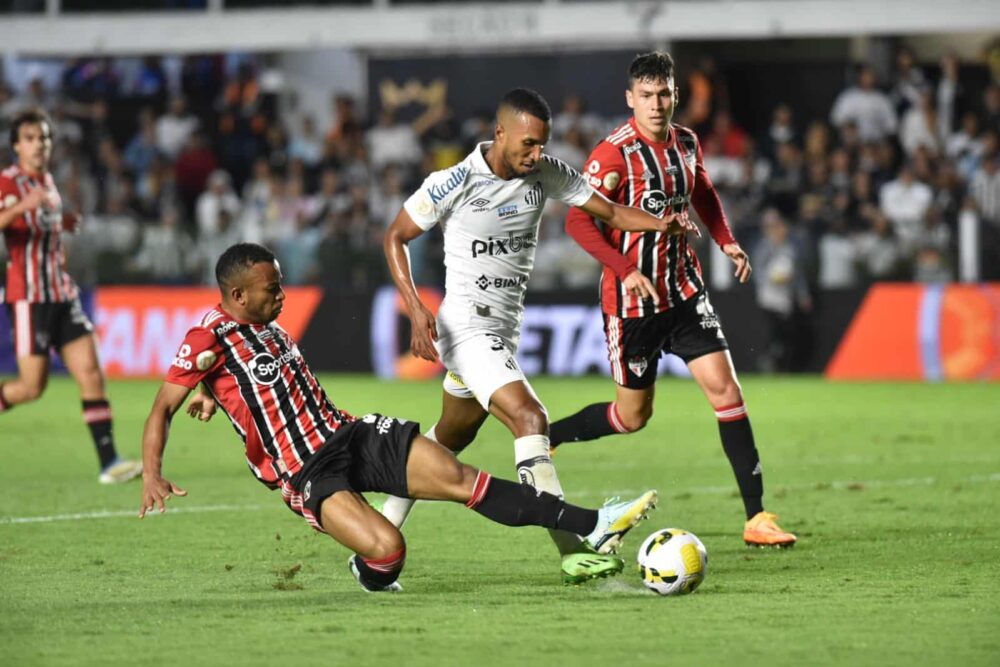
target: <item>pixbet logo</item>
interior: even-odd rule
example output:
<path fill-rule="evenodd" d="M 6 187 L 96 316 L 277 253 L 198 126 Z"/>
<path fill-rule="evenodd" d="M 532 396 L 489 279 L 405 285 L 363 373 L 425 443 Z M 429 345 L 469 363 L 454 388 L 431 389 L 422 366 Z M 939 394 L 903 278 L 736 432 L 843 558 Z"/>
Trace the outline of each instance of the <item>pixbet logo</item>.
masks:
<path fill-rule="evenodd" d="M 536 243 L 536 236 L 534 230 L 517 234 L 511 232 L 505 237 L 490 237 L 485 241 L 478 239 L 471 241 L 471 252 L 473 259 L 483 254 L 490 256 L 505 255 L 519 252 L 523 249 L 535 247 Z"/>
<path fill-rule="evenodd" d="M 247 367 L 252 377 L 257 383 L 269 386 L 275 384 L 280 376 L 280 370 L 282 366 L 292 360 L 294 353 L 290 350 L 285 352 L 276 358 L 269 353 L 260 353 L 247 363 Z"/>

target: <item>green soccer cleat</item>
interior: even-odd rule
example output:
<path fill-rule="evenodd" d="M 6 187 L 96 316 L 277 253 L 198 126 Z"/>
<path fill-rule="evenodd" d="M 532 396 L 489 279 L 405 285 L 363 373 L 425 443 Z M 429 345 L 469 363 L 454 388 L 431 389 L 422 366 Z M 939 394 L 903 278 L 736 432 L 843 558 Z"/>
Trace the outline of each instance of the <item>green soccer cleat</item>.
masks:
<path fill-rule="evenodd" d="M 647 516 L 648 512 L 656 506 L 658 495 L 654 489 L 646 492 L 634 500 L 625 502 L 616 502 L 618 498 L 609 499 L 599 510 L 597 525 L 592 533 L 584 538 L 584 542 L 595 551 L 601 554 L 615 553 L 618 549 L 625 534 Z"/>
<path fill-rule="evenodd" d="M 563 556 L 561 567 L 563 584 L 579 584 L 592 579 L 604 578 L 616 575 L 623 571 L 625 565 L 624 560 L 619 557 L 587 552 L 574 553 Z"/>

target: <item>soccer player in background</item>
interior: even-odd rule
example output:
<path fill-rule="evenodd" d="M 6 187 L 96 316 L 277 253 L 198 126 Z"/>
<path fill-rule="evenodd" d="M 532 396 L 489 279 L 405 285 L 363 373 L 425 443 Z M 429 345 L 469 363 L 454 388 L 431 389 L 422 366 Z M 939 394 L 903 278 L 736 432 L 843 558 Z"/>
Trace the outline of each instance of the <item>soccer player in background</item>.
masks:
<path fill-rule="evenodd" d="M 40 397 L 45 389 L 49 373 L 50 350 L 55 349 L 79 387 L 84 420 L 89 428 L 97 451 L 100 467 L 99 482 L 108 484 L 127 481 L 141 474 L 141 462 L 119 458 L 114 443 L 111 410 L 99 361 L 93 327 L 83 310 L 75 283 L 66 271 L 60 234 L 75 229 L 77 216 L 63 212 L 61 199 L 49 170 L 52 147 L 52 125 L 46 113 L 38 108 L 20 112 L 13 120 L 10 129 L 10 142 L 16 157 L 16 163 L 0 172 L 0 225 L 9 255 L 3 299 L 11 321 L 18 372 L 17 379 L 0 382 L 0 413 Z"/>
<path fill-rule="evenodd" d="M 774 514 L 764 511 L 762 471 L 744 399 L 718 318 L 710 302 L 698 259 L 685 234 L 624 232 L 601 224 L 587 209 L 572 208 L 566 220 L 567 233 L 605 266 L 599 286 L 612 374 L 616 387 L 615 401 L 593 404 L 551 425 L 551 445 L 592 440 L 616 433 L 629 433 L 641 430 L 652 416 L 659 355 L 672 352 L 684 360 L 715 413 L 724 450 L 733 468 L 747 514 L 742 537 L 749 546 L 791 546 L 797 537 L 779 528 Z M 597 145 L 587 160 L 587 172 L 599 182 L 598 191 L 619 204 L 640 207 L 652 213 L 686 217 L 691 204 L 723 252 L 735 263 L 737 280 L 745 284 L 752 273 L 749 258 L 732 234 L 716 191 L 704 167 L 701 149 L 694 131 L 671 122 L 678 98 L 671 55 L 654 51 L 637 57 L 630 66 L 626 101 L 634 116 Z"/>
<path fill-rule="evenodd" d="M 280 268 L 273 254 L 262 246 L 243 242 L 226 249 L 215 266 L 222 301 L 187 334 L 152 406 L 143 434 L 144 473 L 140 518 L 155 507 L 164 512 L 166 499 L 188 493 L 162 476 L 162 461 L 171 419 L 195 387 L 203 386 L 188 405 L 189 415 L 207 422 L 220 404 L 244 442 L 246 461 L 253 475 L 271 490 L 279 489 L 287 505 L 318 531 L 327 534 L 356 553 L 348 560 L 349 569 L 366 591 L 399 591 L 398 577 L 405 561 L 406 547 L 401 532 L 367 503 L 361 492 L 378 491 L 417 498 L 460 502 L 491 520 L 508 526 L 538 525 L 582 535 L 597 543 L 620 538 L 633 525 L 622 518 L 627 507 L 584 509 L 527 486 L 497 478 L 459 462 L 451 451 L 419 434 L 419 424 L 374 413 L 358 419 L 334 406 L 309 368 L 294 341 L 276 322 L 284 303 Z"/>
<path fill-rule="evenodd" d="M 481 143 L 457 166 L 431 174 L 408 200 L 386 233 L 384 246 L 391 275 L 407 307 L 412 326 L 411 350 L 419 358 L 442 361 L 448 372 L 444 381 L 442 416 L 426 435 L 457 453 L 471 442 L 489 414 L 495 415 L 514 435 L 515 462 L 521 481 L 562 498 L 563 491 L 549 456 L 548 416 L 516 361 L 526 286 L 533 264 L 540 216 L 548 197 L 579 207 L 617 229 L 671 233 L 683 231 L 671 216 L 655 217 L 638 209 L 615 205 L 591 188 L 586 178 L 566 164 L 541 152 L 550 135 L 551 112 L 545 100 L 536 92 L 520 88 L 509 91 L 498 105 L 494 141 Z M 445 297 L 436 318 L 419 298 L 412 277 L 406 245 L 439 223 L 443 229 L 446 271 Z M 574 535 L 551 533 L 561 554 L 564 580 L 573 583 L 620 571 L 624 562 L 609 555 L 619 543 L 584 544 Z M 396 525 L 401 527 L 413 503 L 407 498 L 388 498 L 382 511 Z M 646 492 L 628 511 L 632 521 L 639 521 L 656 499 L 654 492 Z"/>

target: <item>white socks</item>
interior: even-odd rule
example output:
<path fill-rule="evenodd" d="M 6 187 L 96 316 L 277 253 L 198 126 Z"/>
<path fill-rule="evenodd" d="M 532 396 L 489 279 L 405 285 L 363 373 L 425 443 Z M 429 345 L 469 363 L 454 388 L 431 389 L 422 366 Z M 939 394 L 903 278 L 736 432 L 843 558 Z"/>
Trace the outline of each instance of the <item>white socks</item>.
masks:
<path fill-rule="evenodd" d="M 537 489 L 563 498 L 564 494 L 549 454 L 549 437 L 542 435 L 531 435 L 515 439 L 514 446 L 517 471 L 521 483 L 530 485 Z M 579 551 L 582 540 L 580 536 L 565 531 L 550 529 L 549 533 L 561 555 L 565 555 Z"/>
<path fill-rule="evenodd" d="M 413 506 L 416 501 L 412 499 L 393 496 L 388 496 L 380 512 L 397 528 L 402 528 Z M 436 436 L 435 430 L 436 424 L 423 435 L 429 439 L 438 442 Z"/>
<path fill-rule="evenodd" d="M 531 435 L 515 439 L 514 444 L 515 460 L 518 476 L 521 483 L 528 484 L 538 489 L 563 498 L 563 491 L 549 454 L 549 437 L 542 435 Z"/>

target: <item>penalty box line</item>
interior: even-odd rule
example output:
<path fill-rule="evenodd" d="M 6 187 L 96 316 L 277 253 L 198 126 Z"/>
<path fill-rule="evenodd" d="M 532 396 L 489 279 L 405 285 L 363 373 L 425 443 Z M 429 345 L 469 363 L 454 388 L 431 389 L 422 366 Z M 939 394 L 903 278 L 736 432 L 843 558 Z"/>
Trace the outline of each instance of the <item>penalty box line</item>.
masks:
<path fill-rule="evenodd" d="M 778 485 L 777 488 L 800 491 L 816 490 L 817 485 L 838 490 L 849 490 L 859 486 L 875 488 L 918 486 L 929 486 L 946 481 L 933 477 L 919 477 L 890 480 L 865 480 L 817 482 L 806 485 Z M 75 521 L 116 518 L 137 518 L 138 510 L 107 510 L 43 516 L 0 517 L 0 525 L 20 525 L 66 521 Z M 238 505 L 223 504 L 199 506 L 172 506 L 169 511 L 173 513 L 247 512 L 281 507 L 276 504 Z M 673 494 L 690 494 L 705 495 L 731 492 L 735 486 L 703 486 L 674 490 Z M 574 490 L 573 495 L 584 496 L 619 495 L 623 496 L 634 495 L 645 491 L 645 489 L 622 489 L 610 491 Z M 974 475 L 949 482 L 972 483 L 993 483 L 1000 482 L 1000 472 L 983 475 Z M 146 516 L 155 516 L 161 513 L 155 509 Z"/>

